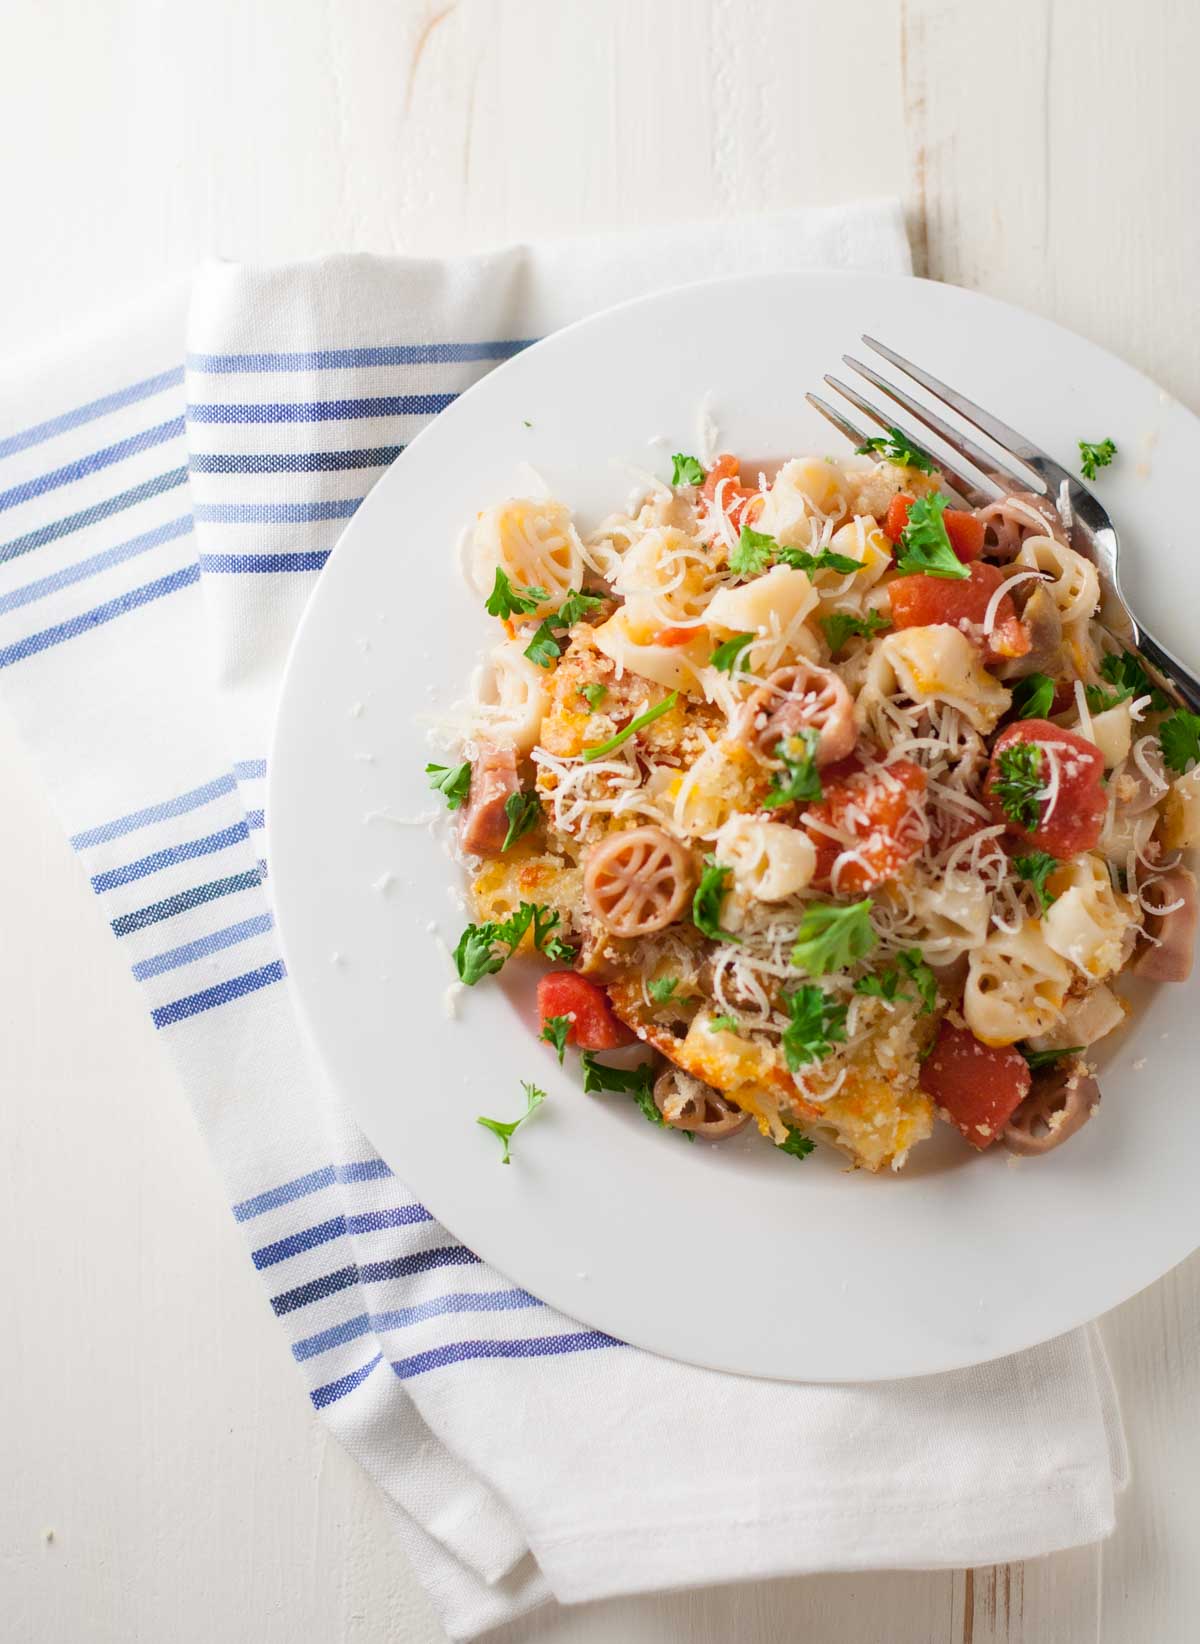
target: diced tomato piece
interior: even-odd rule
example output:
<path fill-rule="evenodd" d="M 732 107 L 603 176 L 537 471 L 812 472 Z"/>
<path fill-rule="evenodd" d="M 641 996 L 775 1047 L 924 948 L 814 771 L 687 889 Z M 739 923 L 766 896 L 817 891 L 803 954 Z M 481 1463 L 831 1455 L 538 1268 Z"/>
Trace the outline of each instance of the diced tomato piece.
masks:
<path fill-rule="evenodd" d="M 986 527 L 972 512 L 947 508 L 943 517 L 951 548 L 964 564 L 979 560 L 985 543 Z M 883 529 L 891 542 L 897 544 L 907 524 L 909 511 L 915 499 L 910 495 L 902 493 L 894 497 L 889 506 Z"/>
<path fill-rule="evenodd" d="M 920 851 L 924 842 L 923 799 L 927 781 L 925 770 L 909 761 L 897 760 L 881 771 L 870 772 L 844 763 L 841 775 L 830 775 L 837 767 L 828 767 L 822 773 L 823 800 L 806 808 L 800 819 L 816 848 L 817 859 L 814 882 L 829 885 L 838 894 L 857 894 L 896 876 Z M 844 846 L 810 821 L 837 829 L 853 842 Z M 855 853 L 839 867 L 835 884 L 831 878 L 838 858 L 848 849 Z"/>
<path fill-rule="evenodd" d="M 651 643 L 661 647 L 679 647 L 687 644 L 697 637 L 699 630 L 694 627 L 669 627 L 657 631 L 653 634 Z"/>
<path fill-rule="evenodd" d="M 1073 732 L 1041 719 L 1024 719 L 1009 725 L 994 742 L 984 795 L 995 816 L 1010 832 L 1036 848 L 1064 860 L 1094 847 L 1099 839 L 1106 810 L 1106 798 L 1101 781 L 1104 769 L 1103 757 L 1096 745 Z M 1057 793 L 1052 806 L 1049 797 L 1034 796 L 1039 820 L 1034 827 L 1016 819 L 1001 801 L 1000 790 L 1007 787 L 1001 767 L 1003 751 L 1024 743 L 1036 744 L 1041 750 L 1040 769 L 1032 773 L 1040 779 L 1042 792 L 1052 787 L 1051 778 L 1057 774 Z"/>
<path fill-rule="evenodd" d="M 996 565 L 979 560 L 971 565 L 968 578 L 935 577 L 923 573 L 899 576 L 887 586 L 893 624 L 896 629 L 941 624 L 955 626 L 981 642 L 983 625 L 991 598 L 1006 579 Z M 1025 655 L 1030 648 L 1030 637 L 1017 615 L 1011 596 L 1006 594 L 1000 600 L 993 629 L 984 646 L 990 658 Z"/>
<path fill-rule="evenodd" d="M 932 1051 L 921 1067 L 919 1085 L 949 1117 L 970 1145 L 981 1151 L 996 1140 L 1031 1087 L 1031 1072 L 1023 1056 L 1012 1046 L 990 1047 L 983 1044 L 967 1029 L 955 1027 L 943 1019 Z"/>
<path fill-rule="evenodd" d="M 708 471 L 702 487 L 702 495 L 711 501 L 717 499 L 719 485 L 719 503 L 735 529 L 739 529 L 743 523 L 748 524 L 760 514 L 763 503 L 760 493 L 753 487 L 740 483 L 740 463 L 732 454 L 724 453 L 717 457 Z"/>
<path fill-rule="evenodd" d="M 598 984 L 571 971 L 552 971 L 540 977 L 537 987 L 539 1017 L 543 1028 L 550 1017 L 569 1016 L 573 1021 L 566 1041 L 583 1050 L 597 1051 L 617 1048 L 634 1042 L 636 1037 L 614 1014 L 606 994 Z"/>

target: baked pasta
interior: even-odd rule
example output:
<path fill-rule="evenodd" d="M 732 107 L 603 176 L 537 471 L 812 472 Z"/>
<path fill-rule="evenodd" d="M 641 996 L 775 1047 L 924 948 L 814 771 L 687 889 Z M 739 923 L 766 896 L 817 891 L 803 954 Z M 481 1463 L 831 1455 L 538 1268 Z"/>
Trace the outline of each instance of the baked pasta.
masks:
<path fill-rule="evenodd" d="M 1018 1154 L 1045 1153 L 1086 1123 L 1100 1098 L 1087 1050 L 1126 1018 L 1116 981 L 1129 969 L 1161 981 L 1183 981 L 1191 965 L 1198 901 L 1183 854 L 1200 836 L 1200 718 L 1181 711 L 1098 622 L 1099 579 L 1046 499 L 1014 495 L 977 512 L 954 507 L 929 459 L 893 434 L 852 459 L 793 458 L 768 477 L 723 454 L 708 465 L 677 455 L 673 482 L 582 536 L 562 501 L 510 498 L 478 516 L 469 545 L 469 575 L 498 628 L 458 724 L 454 761 L 428 770 L 460 820 L 456 844 L 469 872 L 473 916 L 453 955 L 461 983 L 474 986 L 520 951 L 550 964 L 538 987 L 543 1039 L 582 1050 L 586 1089 L 629 1090 L 655 1122 L 715 1139 L 754 1125 L 769 1142 L 800 1156 L 826 1141 L 866 1170 L 898 1169 L 941 1118 L 978 1151 L 1000 1140 Z M 650 1059 L 598 1062 L 595 1054 L 641 1043 Z"/>

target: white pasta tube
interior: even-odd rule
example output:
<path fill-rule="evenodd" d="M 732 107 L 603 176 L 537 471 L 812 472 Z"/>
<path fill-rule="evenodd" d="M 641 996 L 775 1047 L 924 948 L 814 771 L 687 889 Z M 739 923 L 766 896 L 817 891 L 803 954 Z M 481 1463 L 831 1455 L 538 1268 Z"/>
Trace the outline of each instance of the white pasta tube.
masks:
<path fill-rule="evenodd" d="M 716 836 L 716 853 L 718 860 L 732 868 L 737 887 L 756 900 L 768 903 L 779 902 L 807 887 L 815 870 L 816 852 L 811 839 L 800 829 L 746 815 L 737 815 L 726 822 Z"/>
<path fill-rule="evenodd" d="M 969 955 L 963 1010 L 967 1025 L 980 1041 L 991 1046 L 1006 1045 L 1049 1030 L 1062 1014 L 1071 975 L 1068 963 L 1047 944 L 1036 920 L 1027 920 L 1015 933 L 994 933 Z"/>

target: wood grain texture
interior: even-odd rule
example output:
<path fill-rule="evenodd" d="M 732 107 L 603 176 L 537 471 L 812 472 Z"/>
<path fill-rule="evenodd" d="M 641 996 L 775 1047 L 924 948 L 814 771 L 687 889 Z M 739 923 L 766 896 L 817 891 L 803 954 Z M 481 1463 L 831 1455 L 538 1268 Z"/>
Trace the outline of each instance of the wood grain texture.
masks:
<path fill-rule="evenodd" d="M 340 249 L 421 252 L 902 192 L 921 270 L 1033 307 L 1112 348 L 1200 407 L 1192 296 L 1200 250 L 1193 167 L 1200 148 L 1200 11 L 1191 0 L 1146 0 L 1137 8 L 1080 0 L 1011 0 L 1006 8 L 933 0 L 593 0 L 208 0 L 202 12 L 156 0 L 9 0 L 0 70 L 0 134 L 4 141 L 11 252 L 0 266 L 0 346 L 14 351 L 211 254 L 270 260 Z M 0 1011 L 0 1214 L 11 1327 L 0 1340 L 0 1570 L 5 1638 L 18 1643 L 440 1644 L 442 1632 L 394 1545 L 384 1502 L 312 1416 L 174 1080 L 26 758 L 0 722 L 6 802 L 0 810 Z M 1109 1545 L 996 1571 L 823 1577 L 547 1612 L 499 1636 L 507 1644 L 877 1644 L 1191 1644 L 1199 1605 L 1200 1262 L 1193 1260 L 1105 1322 L 1136 1468 Z"/>

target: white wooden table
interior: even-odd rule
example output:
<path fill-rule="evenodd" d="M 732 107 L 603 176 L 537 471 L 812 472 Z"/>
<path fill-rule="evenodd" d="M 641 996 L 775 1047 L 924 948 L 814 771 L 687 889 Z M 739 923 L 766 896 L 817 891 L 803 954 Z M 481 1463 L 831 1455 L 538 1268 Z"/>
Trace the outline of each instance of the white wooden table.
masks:
<path fill-rule="evenodd" d="M 902 192 L 922 271 L 1023 302 L 1123 354 L 1200 409 L 1194 305 L 1200 241 L 1193 161 L 1200 150 L 1200 7 L 1186 0 L 1012 0 L 1005 6 L 920 0 L 207 0 L 201 8 L 153 0 L 7 0 L 0 66 L 0 130 L 9 254 L 0 263 L 0 347 L 18 349 L 211 253 L 267 260 L 337 249 L 431 252 L 556 233 Z M 0 812 L 0 1244 L 8 1301 L 0 1351 L 0 1635 L 16 1644 L 436 1643 L 444 1636 L 391 1538 L 382 1501 L 312 1416 L 167 1064 L 24 754 L 0 724 L 5 795 Z M 1136 1468 L 1108 1546 L 997 1571 L 809 1579 L 545 1614 L 511 1635 L 552 1644 L 877 1644 L 1191 1643 L 1200 1606 L 1200 1261 L 1194 1260 L 1106 1321 Z"/>

